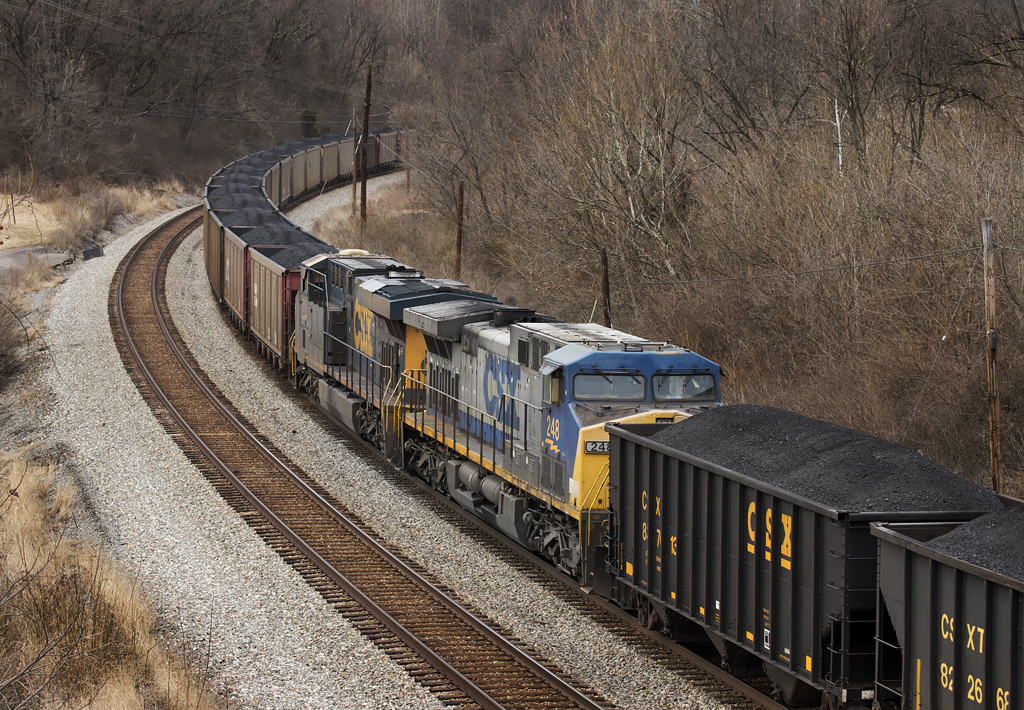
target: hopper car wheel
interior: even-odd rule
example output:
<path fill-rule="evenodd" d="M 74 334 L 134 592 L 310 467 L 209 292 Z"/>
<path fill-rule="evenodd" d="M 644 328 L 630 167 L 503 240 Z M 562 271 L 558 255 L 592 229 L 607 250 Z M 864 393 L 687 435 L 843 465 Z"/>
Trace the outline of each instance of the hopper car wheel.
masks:
<path fill-rule="evenodd" d="M 649 599 L 641 598 L 637 605 L 637 616 L 638 620 L 643 626 L 649 630 L 657 630 L 661 626 L 659 616 L 657 611 Z"/>

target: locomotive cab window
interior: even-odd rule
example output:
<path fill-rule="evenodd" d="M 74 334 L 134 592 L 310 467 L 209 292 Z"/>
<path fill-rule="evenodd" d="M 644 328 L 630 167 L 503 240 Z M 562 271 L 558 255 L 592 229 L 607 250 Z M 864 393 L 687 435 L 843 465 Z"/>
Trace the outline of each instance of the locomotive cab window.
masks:
<path fill-rule="evenodd" d="M 714 401 L 716 397 L 715 378 L 710 374 L 693 374 L 672 373 L 668 374 L 656 374 L 653 378 L 654 398 L 658 401 Z"/>
<path fill-rule="evenodd" d="M 305 273 L 306 282 L 305 291 L 311 302 L 318 304 L 323 304 L 326 300 L 326 292 L 325 277 L 322 273 L 311 270 L 307 270 Z"/>
<path fill-rule="evenodd" d="M 544 401 L 553 404 L 561 404 L 563 401 L 564 375 L 562 370 L 559 369 L 549 375 L 545 375 L 544 380 Z"/>
<path fill-rule="evenodd" d="M 641 374 L 622 372 L 598 372 L 596 373 L 578 373 L 573 378 L 572 387 L 573 397 L 579 401 L 643 401 L 646 395 L 645 379 Z"/>

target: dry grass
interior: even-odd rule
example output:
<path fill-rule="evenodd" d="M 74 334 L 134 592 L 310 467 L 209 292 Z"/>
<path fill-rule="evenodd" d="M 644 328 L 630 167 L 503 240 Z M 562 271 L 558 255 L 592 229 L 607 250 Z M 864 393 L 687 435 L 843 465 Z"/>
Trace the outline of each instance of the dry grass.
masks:
<path fill-rule="evenodd" d="M 150 188 L 143 188 L 132 186 L 119 186 L 93 185 L 84 190 L 74 190 L 62 185 L 50 191 L 46 200 L 52 214 L 55 225 L 49 237 L 50 246 L 61 251 L 78 248 L 88 233 L 96 234 L 102 230 L 109 229 L 114 218 L 123 214 L 132 214 L 144 219 L 176 207 L 171 197 L 184 191 L 182 185 L 175 181 Z"/>
<path fill-rule="evenodd" d="M 54 482 L 55 466 L 30 463 L 25 457 L 27 450 L 0 455 L 0 486 L 5 492 L 0 502 L 0 653 L 0 704 L 8 707 L 57 708 L 156 708 L 202 710 L 215 707 L 213 700 L 192 677 L 183 659 L 161 647 L 155 638 L 154 615 L 135 584 L 93 548 L 68 537 L 75 492 Z"/>
<path fill-rule="evenodd" d="M 356 248 L 387 255 L 421 269 L 433 276 L 450 277 L 454 262 L 454 232 L 446 221 L 421 208 L 403 185 L 378 189 L 367 201 L 367 225 L 365 230 L 360 230 L 358 213 L 353 217 L 350 206 L 338 207 L 331 211 L 326 218 L 315 223 L 312 232 L 340 249 Z"/>
<path fill-rule="evenodd" d="M 144 219 L 176 207 L 172 197 L 185 191 L 183 185 L 175 179 L 151 187 L 106 185 L 99 182 L 80 180 L 36 187 L 32 192 L 10 196 L 6 209 L 0 209 L 0 240 L 2 248 L 12 248 L 26 246 L 46 246 L 62 251 L 78 248 L 90 240 L 89 233 L 94 235 L 109 227 L 116 216 L 123 214 L 133 214 Z"/>
<path fill-rule="evenodd" d="M 151 187 L 105 185 L 99 182 L 76 179 L 59 185 L 39 186 L 22 194 L 6 194 L 0 208 L 0 249 L 38 246 L 73 252 L 93 243 L 96 234 L 109 227 L 117 215 L 132 214 L 144 219 L 176 207 L 172 197 L 185 191 L 182 184 L 174 179 Z M 0 384 L 16 370 L 18 363 L 18 350 L 35 336 L 31 327 L 24 324 L 25 309 L 21 298 L 24 294 L 52 287 L 63 282 L 63 275 L 49 266 L 43 259 L 27 254 L 25 266 L 0 271 Z"/>

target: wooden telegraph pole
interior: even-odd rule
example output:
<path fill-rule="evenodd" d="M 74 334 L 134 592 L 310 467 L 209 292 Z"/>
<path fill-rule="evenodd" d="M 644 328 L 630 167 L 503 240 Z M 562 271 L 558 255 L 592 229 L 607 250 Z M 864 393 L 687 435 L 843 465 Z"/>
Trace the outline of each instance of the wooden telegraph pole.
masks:
<path fill-rule="evenodd" d="M 610 286 L 607 251 L 606 247 L 601 249 L 601 257 L 603 273 L 602 278 L 602 291 L 604 302 L 603 310 L 604 314 L 604 325 L 611 328 Z"/>
<path fill-rule="evenodd" d="M 367 79 L 366 94 L 364 106 L 364 117 L 362 137 L 361 164 L 362 182 L 360 204 L 360 210 L 361 226 L 365 227 L 367 215 L 366 210 L 367 188 L 367 164 L 368 130 L 370 114 L 372 77 L 372 64 L 367 71 Z"/>
<path fill-rule="evenodd" d="M 463 243 L 463 220 L 464 198 L 464 181 L 460 181 L 458 189 L 457 208 L 456 238 L 455 272 L 454 276 L 456 280 L 461 280 L 462 247 Z"/>
<path fill-rule="evenodd" d="M 997 369 L 997 334 L 995 322 L 995 308 L 996 300 L 995 291 L 993 221 L 985 218 L 982 223 L 985 281 L 985 303 L 986 309 L 987 349 L 988 401 L 990 427 L 990 458 L 993 491 L 1002 493 L 1003 485 L 1001 463 L 1001 441 L 1000 408 Z"/>
<path fill-rule="evenodd" d="M 355 217 L 357 198 L 357 185 L 359 181 L 358 161 L 359 151 L 359 141 L 356 137 L 356 110 L 353 106 L 352 113 L 353 154 L 352 163 L 352 192 L 351 207 L 353 218 Z"/>

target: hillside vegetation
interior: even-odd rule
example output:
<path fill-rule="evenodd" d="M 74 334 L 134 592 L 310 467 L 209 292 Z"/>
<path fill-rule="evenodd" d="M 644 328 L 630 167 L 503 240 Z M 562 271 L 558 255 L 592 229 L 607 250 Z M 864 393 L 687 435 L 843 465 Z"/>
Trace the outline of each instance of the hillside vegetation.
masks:
<path fill-rule="evenodd" d="M 458 181 L 467 183 L 465 277 L 505 299 L 567 319 L 590 320 L 600 293 L 600 252 L 608 250 L 614 327 L 692 347 L 724 365 L 726 402 L 759 402 L 792 409 L 904 443 L 975 480 L 988 481 L 988 426 L 980 220 L 995 220 L 1001 372 L 1004 456 L 1012 491 L 1023 493 L 1024 433 L 1021 423 L 1023 294 L 1021 214 L 1024 123 L 1024 2 L 971 0 L 559 0 L 340 0 L 152 2 L 81 0 L 70 4 L 15 0 L 0 7 L 1 165 L 7 175 L 53 181 L 73 194 L 97 177 L 109 183 L 182 177 L 196 184 L 219 166 L 259 147 L 349 126 L 352 109 L 362 105 L 366 66 L 374 65 L 373 123 L 403 125 L 418 198 L 405 220 L 382 225 L 390 244 L 405 230 L 417 238 L 415 251 L 435 273 L 450 275 L 454 263 L 450 230 L 424 252 L 425 209 L 451 224 Z"/>
<path fill-rule="evenodd" d="M 600 292 L 600 249 L 608 249 L 614 326 L 692 347 L 724 365 L 726 402 L 758 402 L 792 409 L 903 443 L 980 482 L 988 482 L 988 432 L 984 293 L 980 255 L 982 218 L 993 218 L 997 244 L 1024 249 L 1021 218 L 1024 109 L 1020 92 L 1024 41 L 1020 3 L 932 2 L 928 0 L 826 0 L 819 2 L 732 0 L 604 2 L 577 0 L 546 11 L 540 3 L 495 7 L 466 42 L 446 41 L 443 56 L 416 55 L 430 80 L 419 99 L 398 111 L 401 123 L 418 127 L 411 160 L 435 180 L 421 183 L 430 203 L 451 215 L 456 182 L 464 180 L 470 201 L 466 245 L 501 295 L 569 319 L 590 319 Z M 1004 454 L 1011 489 L 1019 494 L 1024 440 L 1021 417 L 1023 252 L 1006 248 L 996 255 Z"/>

